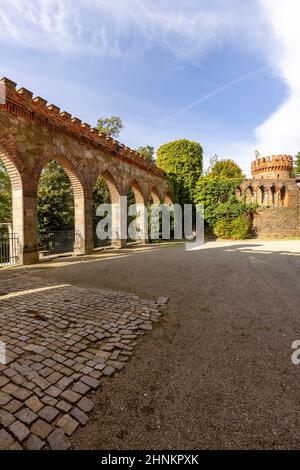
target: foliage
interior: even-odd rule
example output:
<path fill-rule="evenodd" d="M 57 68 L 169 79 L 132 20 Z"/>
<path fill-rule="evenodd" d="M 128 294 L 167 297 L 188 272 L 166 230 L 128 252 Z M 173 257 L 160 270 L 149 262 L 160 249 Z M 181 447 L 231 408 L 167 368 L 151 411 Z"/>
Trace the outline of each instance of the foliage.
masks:
<path fill-rule="evenodd" d="M 59 230 L 65 230 L 73 228 L 74 224 L 74 203 L 73 190 L 69 179 L 63 168 L 53 159 L 43 170 L 39 181 L 38 194 L 38 223 L 40 235 L 48 231 Z"/>
<path fill-rule="evenodd" d="M 203 166 L 203 151 L 201 145 L 196 142 L 183 139 L 162 145 L 157 152 L 157 166 L 164 170 L 168 176 L 170 184 L 174 197 L 174 201 L 181 204 L 192 203 L 193 197 L 193 193 L 196 183 L 201 175 Z"/>
<path fill-rule="evenodd" d="M 222 239 L 245 239 L 248 235 L 251 228 L 251 224 L 250 219 L 248 215 L 244 213 L 240 215 L 236 218 L 232 220 L 226 218 L 222 218 L 217 221 L 214 227 L 214 232 L 216 236 Z"/>
<path fill-rule="evenodd" d="M 148 159 L 150 163 L 154 164 L 155 163 L 154 152 L 154 147 L 148 145 L 144 147 L 141 147 L 137 148 L 137 152 L 138 152 L 144 157 Z"/>
<path fill-rule="evenodd" d="M 241 179 L 234 178 L 228 179 L 230 178 L 218 177 L 204 176 L 198 179 L 194 192 L 194 204 L 203 204 L 205 209 L 205 221 L 207 226 L 211 228 L 215 225 L 218 217 L 216 211 L 219 205 L 226 202 L 230 195 L 234 195 L 236 189 L 241 182 Z"/>
<path fill-rule="evenodd" d="M 97 128 L 99 131 L 111 137 L 115 138 L 119 137 L 119 135 L 121 131 L 124 127 L 122 120 L 119 116 L 110 116 L 112 117 L 104 118 L 100 118 L 98 119 Z"/>
<path fill-rule="evenodd" d="M 223 238 L 245 238 L 251 228 L 250 219 L 251 214 L 255 211 L 256 206 L 252 204 L 247 204 L 244 199 L 238 199 L 234 193 L 241 182 L 241 178 L 230 178 L 206 176 L 200 178 L 196 186 L 194 193 L 194 200 L 195 204 L 204 204 L 205 223 L 207 231 Z"/>
<path fill-rule="evenodd" d="M 293 171 L 294 175 L 297 175 L 295 174 L 300 173 L 300 152 L 298 152 L 294 159 L 294 166 Z"/>
<path fill-rule="evenodd" d="M 217 159 L 214 164 L 210 170 L 210 176 L 214 177 L 219 176 L 219 177 L 234 178 L 243 178 L 244 176 L 242 170 L 233 160 L 229 159 L 223 159 L 219 161 Z"/>
<path fill-rule="evenodd" d="M 10 180 L 8 173 L 6 171 L 4 164 L 0 161 L 0 223 L 8 223 L 12 221 L 12 194 Z"/>

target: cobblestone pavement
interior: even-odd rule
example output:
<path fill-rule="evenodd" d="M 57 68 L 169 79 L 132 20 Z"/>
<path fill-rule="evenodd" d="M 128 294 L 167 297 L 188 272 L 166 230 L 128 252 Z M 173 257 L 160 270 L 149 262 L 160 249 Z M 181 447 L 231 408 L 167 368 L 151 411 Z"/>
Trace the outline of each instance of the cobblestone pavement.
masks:
<path fill-rule="evenodd" d="M 24 270 L 0 271 L 0 339 L 6 343 L 6 365 L 0 364 L 0 449 L 70 449 L 69 437 L 79 428 L 88 422 L 88 415 L 93 407 L 92 394 L 99 386 L 102 380 L 121 370 L 132 355 L 138 338 L 152 328 L 152 323 L 157 322 L 162 314 L 160 307 L 157 303 L 142 300 L 137 296 L 125 293 L 75 287 L 67 284 L 58 285 L 46 282 L 32 276 Z"/>

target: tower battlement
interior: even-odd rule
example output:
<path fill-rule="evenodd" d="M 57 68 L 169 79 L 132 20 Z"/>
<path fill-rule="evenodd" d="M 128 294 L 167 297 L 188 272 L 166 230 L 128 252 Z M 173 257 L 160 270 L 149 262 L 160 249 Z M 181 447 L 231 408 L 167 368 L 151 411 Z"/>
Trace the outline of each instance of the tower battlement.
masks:
<path fill-rule="evenodd" d="M 290 179 L 293 168 L 293 157 L 288 155 L 277 155 L 279 156 L 264 157 L 256 160 L 252 162 L 251 167 L 251 171 L 253 179 Z"/>

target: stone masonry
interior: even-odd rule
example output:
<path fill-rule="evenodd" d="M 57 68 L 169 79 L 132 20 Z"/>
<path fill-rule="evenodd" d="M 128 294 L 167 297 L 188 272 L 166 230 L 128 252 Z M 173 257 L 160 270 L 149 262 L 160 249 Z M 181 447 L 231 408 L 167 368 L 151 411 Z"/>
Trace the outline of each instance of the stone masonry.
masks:
<path fill-rule="evenodd" d="M 153 322 L 157 322 L 162 313 L 159 304 L 164 304 L 164 299 L 156 303 L 142 300 L 136 296 L 127 293 L 78 288 L 70 285 L 56 285 L 42 281 L 27 272 L 5 270 L 0 273 L 0 338 L 6 346 L 6 364 L 0 364 L 0 449 L 66 449 L 70 447 L 69 437 L 81 426 L 86 424 L 94 404 L 92 398 L 93 392 L 100 386 L 101 382 L 121 370 L 132 355 L 138 339 L 146 332 L 151 331 Z"/>
<path fill-rule="evenodd" d="M 247 202 L 257 203 L 259 207 L 254 214 L 253 227 L 254 234 L 259 236 L 276 237 L 299 237 L 300 233 L 300 220 L 299 189 L 296 178 L 292 178 L 293 162 L 293 158 L 287 155 L 261 158 L 253 162 L 251 166 L 252 174 L 252 179 L 244 180 L 241 186 L 237 191 L 237 196 L 245 198 Z"/>
<path fill-rule="evenodd" d="M 45 166 L 50 160 L 55 159 L 62 165 L 69 177 L 73 188 L 75 207 L 75 229 L 77 236 L 76 253 L 87 254 L 93 250 L 92 203 L 93 188 L 98 177 L 103 176 L 109 188 L 112 204 L 119 205 L 121 196 L 126 196 L 129 188 L 133 189 L 137 204 L 145 204 L 151 195 L 154 203 L 171 201 L 167 180 L 165 174 L 139 154 L 93 128 L 54 105 L 50 105 L 42 98 L 33 96 L 32 92 L 24 88 L 16 89 L 16 84 L 4 77 L 0 82 L 0 158 L 4 163 L 9 174 L 12 186 L 13 200 L 13 230 L 18 236 L 20 245 L 19 254 L 19 262 L 25 264 L 36 263 L 38 256 L 37 227 L 37 191 L 40 174 Z M 122 222 L 116 214 L 117 233 L 122 233 Z M 123 247 L 126 241 L 120 239 L 118 245 Z"/>

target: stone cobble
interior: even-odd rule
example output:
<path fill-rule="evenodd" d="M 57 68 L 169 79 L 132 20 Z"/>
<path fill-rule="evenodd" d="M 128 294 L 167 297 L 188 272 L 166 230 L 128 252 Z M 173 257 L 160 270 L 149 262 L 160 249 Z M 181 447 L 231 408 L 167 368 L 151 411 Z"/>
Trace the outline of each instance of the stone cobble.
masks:
<path fill-rule="evenodd" d="M 81 288 L 69 285 L 56 285 L 42 281 L 28 273 L 18 271 L 0 271 L 0 340 L 6 344 L 6 364 L 0 364 L 0 449 L 70 449 L 69 437 L 80 427 L 88 422 L 88 414 L 93 410 L 92 392 L 97 389 L 102 381 L 121 370 L 132 355 L 139 337 L 152 328 L 152 323 L 158 321 L 162 314 L 159 305 L 127 293 Z"/>

